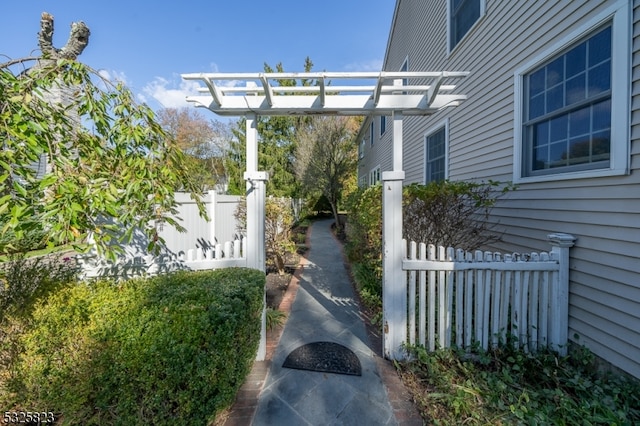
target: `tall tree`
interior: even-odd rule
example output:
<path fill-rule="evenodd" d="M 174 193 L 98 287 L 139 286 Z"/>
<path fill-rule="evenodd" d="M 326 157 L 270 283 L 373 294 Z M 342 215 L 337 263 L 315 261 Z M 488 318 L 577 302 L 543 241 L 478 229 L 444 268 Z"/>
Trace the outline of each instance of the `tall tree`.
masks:
<path fill-rule="evenodd" d="M 267 193 L 271 195 L 296 197 L 300 196 L 300 186 L 295 176 L 294 163 L 295 163 L 296 131 L 301 124 L 307 121 L 308 117 L 288 116 L 259 116 L 257 120 L 258 146 L 258 165 L 260 169 L 269 172 L 270 177 L 267 186 Z M 234 163 L 231 175 L 230 189 L 239 194 L 244 194 L 245 186 L 243 179 L 246 139 L 245 131 L 246 119 L 241 119 L 234 130 L 237 140 L 232 146 L 232 159 Z M 268 73 L 276 72 L 280 73 L 285 72 L 282 63 L 278 63 L 275 69 L 265 62 L 264 71 Z M 284 87 L 292 87 L 299 84 L 295 79 L 280 79 L 277 84 Z M 312 61 L 307 56 L 304 66 L 305 72 L 311 72 L 313 65 Z M 314 85 L 315 81 L 306 80 L 299 83 L 304 86 Z"/>
<path fill-rule="evenodd" d="M 357 147 L 355 143 L 355 138 L 362 120 L 358 117 L 326 116 L 315 116 L 297 131 L 296 165 L 295 169 L 296 175 L 305 191 L 312 194 L 319 192 L 328 200 L 338 228 L 342 227 L 338 213 L 338 208 L 345 186 L 352 182 L 356 172 L 357 160 Z"/>
<path fill-rule="evenodd" d="M 228 181 L 227 166 L 229 151 L 232 137 L 231 124 L 215 120 L 207 120 L 199 111 L 192 108 L 169 108 L 158 111 L 158 119 L 164 130 L 172 137 L 179 148 L 187 155 L 189 170 L 196 180 L 200 183 L 202 190 L 212 189 L 225 190 Z"/>
<path fill-rule="evenodd" d="M 114 258 L 119 247 L 109 243 L 114 239 L 129 240 L 136 228 L 144 231 L 153 243 L 158 241 L 157 222 L 165 222 L 181 228 L 172 216 L 175 211 L 174 188 L 183 187 L 199 202 L 196 186 L 184 168 L 185 158 L 178 146 L 164 131 L 149 108 L 135 103 L 133 94 L 121 83 L 114 84 L 103 79 L 89 67 L 75 60 L 77 55 L 66 56 L 66 49 L 54 49 L 50 42 L 53 31 L 53 17 L 45 13 L 42 18 L 40 40 L 43 57 L 9 61 L 0 66 L 0 252 L 6 252 L 36 227 L 44 230 L 49 245 L 72 242 L 91 233 L 99 251 Z M 32 164 L 45 154 L 50 164 L 43 175 Z M 88 43 L 89 28 L 75 23 L 71 28 L 80 28 L 80 42 Z M 52 101 L 48 95 L 60 90 L 73 96 L 64 96 L 64 102 Z M 25 66 L 36 61 L 28 72 L 22 72 Z M 201 214 L 206 215 L 203 204 L 199 203 Z"/>

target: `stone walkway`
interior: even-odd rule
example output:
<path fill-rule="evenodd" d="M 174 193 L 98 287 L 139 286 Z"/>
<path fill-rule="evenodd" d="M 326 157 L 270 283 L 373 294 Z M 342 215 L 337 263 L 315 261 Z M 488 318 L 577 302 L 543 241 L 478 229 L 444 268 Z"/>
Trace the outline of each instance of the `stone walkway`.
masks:
<path fill-rule="evenodd" d="M 313 222 L 308 234 L 310 248 L 294 275 L 279 309 L 289 314 L 286 325 L 268 334 L 266 361 L 255 362 L 250 375 L 241 389 L 224 426 L 245 425 L 381 425 L 423 425 L 422 421 L 407 392 L 390 362 L 380 358 L 381 343 L 367 331 L 362 313 L 358 304 L 344 260 L 340 243 L 332 236 L 330 219 Z M 283 368 L 282 363 L 293 350 L 305 344 L 319 341 L 332 342 L 345 346 L 357 355 L 362 367 L 362 375 L 358 376 Z M 376 340 L 373 348 L 371 340 Z"/>

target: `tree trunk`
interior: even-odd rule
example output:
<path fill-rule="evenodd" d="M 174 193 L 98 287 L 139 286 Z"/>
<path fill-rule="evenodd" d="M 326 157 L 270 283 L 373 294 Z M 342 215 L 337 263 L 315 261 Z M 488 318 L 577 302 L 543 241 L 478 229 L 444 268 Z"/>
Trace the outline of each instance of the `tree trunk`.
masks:
<path fill-rule="evenodd" d="M 50 65 L 59 59 L 75 60 L 83 51 L 89 42 L 90 30 L 83 21 L 71 23 L 71 31 L 69 37 L 65 46 L 60 49 L 53 47 L 54 17 L 50 14 L 44 11 L 41 15 L 40 28 L 38 35 L 38 43 L 42 53 L 42 57 L 34 67 L 28 71 L 34 72 L 38 69 Z M 55 103 L 67 106 L 72 105 L 74 98 L 72 92 L 73 88 L 58 84 L 56 87 L 51 87 L 44 95 L 51 104 Z M 52 172 L 53 168 L 51 159 L 58 153 L 58 146 L 50 146 L 51 152 L 42 154 L 40 159 L 35 163 L 36 173 L 36 178 L 41 179 L 44 175 Z M 77 111 L 74 109 L 69 112 L 78 126 L 81 124 Z M 63 143 L 62 141 L 71 137 L 71 135 L 60 135 L 57 143 Z"/>
<path fill-rule="evenodd" d="M 80 21 L 71 24 L 71 31 L 66 45 L 60 49 L 54 47 L 52 41 L 54 29 L 54 17 L 47 12 L 43 12 L 41 16 L 41 27 L 38 36 L 39 45 L 42 52 L 43 59 L 48 60 L 64 59 L 75 60 L 83 52 L 89 41 L 90 31 L 84 22 Z"/>

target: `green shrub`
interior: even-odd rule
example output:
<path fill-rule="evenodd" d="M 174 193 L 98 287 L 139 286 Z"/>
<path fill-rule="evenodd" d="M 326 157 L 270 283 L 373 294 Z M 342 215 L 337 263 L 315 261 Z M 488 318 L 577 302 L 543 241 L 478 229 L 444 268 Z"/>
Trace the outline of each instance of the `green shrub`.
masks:
<path fill-rule="evenodd" d="M 412 356 L 409 361 L 396 364 L 400 370 L 404 382 L 410 384 L 411 392 L 424 419 L 430 424 L 454 425 L 465 424 L 596 425 L 631 425 L 640 423 L 640 382 L 614 375 L 600 376 L 591 366 L 592 354 L 585 348 L 573 352 L 567 357 L 560 357 L 554 352 L 527 353 L 508 346 L 494 351 L 472 355 L 453 349 L 442 349 L 428 353 L 423 346 L 410 348 Z"/>
<path fill-rule="evenodd" d="M 496 182 L 483 183 L 442 181 L 423 185 L 416 184 L 407 186 L 403 189 L 403 226 L 405 239 L 421 242 L 460 247 L 470 250 L 500 238 L 494 231 L 494 224 L 489 221 L 490 211 L 499 197 L 514 187 L 507 185 L 501 190 Z M 382 186 L 376 185 L 353 193 L 347 202 L 348 213 L 346 230 L 347 240 L 345 247 L 348 258 L 354 266 L 354 276 L 359 288 L 366 290 L 367 295 L 382 298 Z"/>
<path fill-rule="evenodd" d="M 0 396 L 0 405 L 14 407 L 43 407 L 62 416 L 64 424 L 207 424 L 222 410 L 229 406 L 252 365 L 259 344 L 265 275 L 257 270 L 231 268 L 204 272 L 184 272 L 121 283 L 101 282 L 68 286 L 38 305 L 33 312 L 32 325 L 21 337 L 24 350 L 17 361 L 8 387 L 11 392 Z"/>
<path fill-rule="evenodd" d="M 265 220 L 264 224 L 265 232 L 265 247 L 267 258 L 267 266 L 275 269 L 280 275 L 285 275 L 285 266 L 287 254 L 294 253 L 296 249 L 296 245 L 292 238 L 292 228 L 294 224 L 294 215 L 290 199 L 269 197 L 265 201 Z M 234 215 L 239 227 L 238 232 L 246 233 L 247 213 L 246 199 L 243 198 L 235 210 Z"/>
<path fill-rule="evenodd" d="M 0 325 L 6 315 L 28 316 L 31 307 L 34 301 L 45 296 L 56 289 L 60 285 L 77 280 L 78 269 L 73 258 L 59 254 L 55 254 L 33 258 L 26 258 L 24 254 L 13 254 L 8 257 L 8 261 L 0 264 Z"/>

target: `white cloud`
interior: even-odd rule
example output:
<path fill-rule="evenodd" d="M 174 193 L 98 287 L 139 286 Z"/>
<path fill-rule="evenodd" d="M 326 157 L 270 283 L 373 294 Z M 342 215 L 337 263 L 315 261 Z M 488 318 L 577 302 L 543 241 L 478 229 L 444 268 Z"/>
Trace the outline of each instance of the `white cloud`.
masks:
<path fill-rule="evenodd" d="M 186 101 L 186 97 L 198 94 L 197 90 L 200 86 L 200 82 L 194 81 L 181 80 L 179 84 L 161 77 L 156 77 L 153 81 L 144 86 L 142 94 L 138 94 L 138 99 L 143 102 L 148 103 L 151 98 L 160 104 L 162 108 L 180 108 L 193 106 Z"/>
<path fill-rule="evenodd" d="M 121 82 L 126 85 L 128 85 L 128 83 L 126 75 L 122 72 L 111 70 L 105 70 L 103 69 L 98 71 L 98 74 L 103 78 L 111 82 Z"/>

